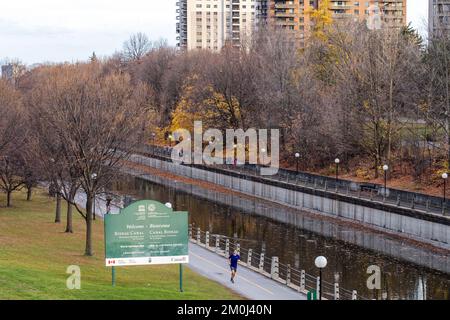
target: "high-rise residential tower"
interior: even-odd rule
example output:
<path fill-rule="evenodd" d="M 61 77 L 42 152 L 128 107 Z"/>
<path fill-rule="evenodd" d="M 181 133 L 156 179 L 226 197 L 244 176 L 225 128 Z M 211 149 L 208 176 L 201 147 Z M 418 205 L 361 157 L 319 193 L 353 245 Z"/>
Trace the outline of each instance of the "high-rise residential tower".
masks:
<path fill-rule="evenodd" d="M 293 36 L 303 43 L 310 33 L 313 23 L 310 19 L 312 10 L 319 8 L 324 0 L 180 0 L 177 4 L 179 13 L 177 29 L 179 36 L 179 46 L 188 49 L 205 49 L 220 50 L 227 41 L 237 46 L 246 38 L 251 36 L 252 31 L 261 21 L 292 31 Z M 406 6 L 407 0 L 370 0 L 362 1 L 346 0 L 336 1 L 328 0 L 328 9 L 333 20 L 348 19 L 369 20 L 369 27 L 380 28 L 399 28 L 406 25 Z"/>
<path fill-rule="evenodd" d="M 429 27 L 429 36 L 431 37 L 437 33 L 444 32 L 450 32 L 450 0 L 429 0 L 429 17 L 428 21 Z"/>
<path fill-rule="evenodd" d="M 344 19 L 356 19 L 373 21 L 376 17 L 380 23 L 374 23 L 370 26 L 385 28 L 399 28 L 406 25 L 406 8 L 407 0 L 372 0 L 360 1 L 348 0 L 334 1 L 330 0 L 328 3 L 328 8 L 334 21 Z M 267 15 L 268 21 L 274 21 L 276 25 L 280 26 L 285 29 L 296 31 L 300 39 L 306 38 L 310 31 L 313 23 L 310 18 L 311 10 L 318 9 L 322 0 L 267 0 L 269 10 Z"/>
<path fill-rule="evenodd" d="M 378 15 L 382 23 L 381 23 L 380 27 L 389 28 L 401 28 L 407 24 L 406 16 L 407 12 L 407 0 L 382 0 L 356 1 L 345 0 L 341 1 L 330 1 L 329 6 L 329 10 L 332 10 L 332 19 L 339 19 L 351 17 L 358 18 L 361 20 L 366 20 L 375 15 Z"/>
<path fill-rule="evenodd" d="M 178 44 L 177 44 L 180 48 L 185 49 L 187 48 L 187 42 L 188 38 L 187 33 L 187 6 L 188 0 L 178 0 L 177 5 L 177 14 L 176 18 L 177 20 L 176 29 L 176 33 L 178 34 L 177 38 Z"/>
<path fill-rule="evenodd" d="M 262 9 L 261 0 L 182 0 L 177 3 L 179 14 L 177 20 L 178 43 L 179 47 L 189 49 L 210 49 L 216 51 L 221 49 L 227 41 L 235 46 L 239 46 L 243 40 L 251 36 L 253 30 L 260 15 L 256 11 Z"/>
<path fill-rule="evenodd" d="M 14 85 L 15 85 L 18 78 L 26 72 L 26 67 L 19 62 L 12 62 L 1 66 L 1 78 L 9 82 Z"/>

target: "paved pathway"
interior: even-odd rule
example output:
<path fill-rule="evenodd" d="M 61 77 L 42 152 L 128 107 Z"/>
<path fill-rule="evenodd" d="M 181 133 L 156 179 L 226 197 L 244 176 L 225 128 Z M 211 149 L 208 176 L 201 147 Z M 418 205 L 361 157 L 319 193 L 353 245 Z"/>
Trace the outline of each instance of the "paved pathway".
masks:
<path fill-rule="evenodd" d="M 189 247 L 189 256 L 190 262 L 188 267 L 194 271 L 206 277 L 232 289 L 236 292 L 245 297 L 252 300 L 306 300 L 306 296 L 300 293 L 243 266 L 239 266 L 237 276 L 233 285 L 230 280 L 230 271 L 227 259 L 217 254 L 190 242 Z"/>

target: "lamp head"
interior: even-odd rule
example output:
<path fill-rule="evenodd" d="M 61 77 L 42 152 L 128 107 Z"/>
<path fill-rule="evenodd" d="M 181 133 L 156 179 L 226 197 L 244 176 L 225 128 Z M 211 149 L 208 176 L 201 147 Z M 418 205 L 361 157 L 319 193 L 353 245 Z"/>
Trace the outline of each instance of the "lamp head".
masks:
<path fill-rule="evenodd" d="M 318 256 L 315 260 L 315 266 L 320 269 L 322 269 L 326 267 L 327 263 L 327 259 L 323 256 Z"/>

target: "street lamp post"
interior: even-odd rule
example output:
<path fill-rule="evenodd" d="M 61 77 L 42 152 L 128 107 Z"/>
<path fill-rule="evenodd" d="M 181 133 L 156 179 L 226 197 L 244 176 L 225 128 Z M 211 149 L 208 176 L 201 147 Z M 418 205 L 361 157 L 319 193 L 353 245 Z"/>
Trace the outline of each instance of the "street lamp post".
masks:
<path fill-rule="evenodd" d="M 340 159 L 338 158 L 335 159 L 336 169 L 336 183 L 338 182 L 339 170 Z"/>
<path fill-rule="evenodd" d="M 212 140 L 208 141 L 209 148 L 210 147 L 213 145 L 213 141 Z M 214 163 L 216 162 L 211 160 L 211 157 L 209 160 L 212 164 L 213 161 Z M 214 157 L 215 159 L 215 155 L 214 153 Z"/>
<path fill-rule="evenodd" d="M 179 266 L 179 290 L 180 292 L 184 292 L 183 285 L 183 264 L 180 263 Z M 173 207 L 172 203 L 168 202 L 164 204 L 166 205 L 165 206 L 170 209 L 173 209 Z M 176 205 L 176 200 L 174 200 L 174 201 Z"/>
<path fill-rule="evenodd" d="M 295 153 L 296 163 L 296 169 L 298 175 L 299 172 L 299 161 L 300 155 L 299 153 Z"/>
<path fill-rule="evenodd" d="M 383 197 L 385 198 L 387 194 L 387 173 L 389 169 L 389 166 L 388 165 L 384 165 L 383 167 L 384 175 L 384 188 Z"/>
<path fill-rule="evenodd" d="M 93 199 L 93 220 L 96 220 L 96 208 L 95 210 L 96 205 L 95 201 L 97 200 L 95 200 L 96 196 L 94 192 Z M 94 172 L 91 176 L 91 177 L 94 181 L 94 184 L 97 178 L 97 174 L 95 173 Z"/>
<path fill-rule="evenodd" d="M 264 148 L 261 149 L 262 157 L 263 165 L 265 165 L 265 157 L 266 149 Z"/>
<path fill-rule="evenodd" d="M 315 265 L 318 269 L 319 267 L 319 300 L 322 300 L 322 269 L 326 267 L 327 263 L 327 259 L 323 256 L 318 256 L 315 260 Z"/>
<path fill-rule="evenodd" d="M 443 202 L 445 205 L 446 199 L 446 182 L 448 178 L 448 174 L 447 173 L 443 173 L 442 176 L 443 182 L 444 180 L 443 189 Z"/>
<path fill-rule="evenodd" d="M 155 150 L 155 141 L 156 133 L 152 132 L 151 137 L 152 135 L 152 154 L 156 153 L 154 152 Z"/>

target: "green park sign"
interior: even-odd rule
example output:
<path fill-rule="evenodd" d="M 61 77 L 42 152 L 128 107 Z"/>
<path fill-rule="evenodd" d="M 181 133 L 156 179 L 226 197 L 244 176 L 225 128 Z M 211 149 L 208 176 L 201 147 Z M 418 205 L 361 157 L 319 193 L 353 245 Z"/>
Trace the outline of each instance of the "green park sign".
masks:
<path fill-rule="evenodd" d="M 121 210 L 119 214 L 106 214 L 104 218 L 105 244 L 105 252 L 106 266 L 112 267 L 117 266 L 145 265 L 168 264 L 181 264 L 189 262 L 188 249 L 189 236 L 188 231 L 188 212 L 175 212 L 167 206 L 155 201 L 145 200 L 135 202 Z"/>

